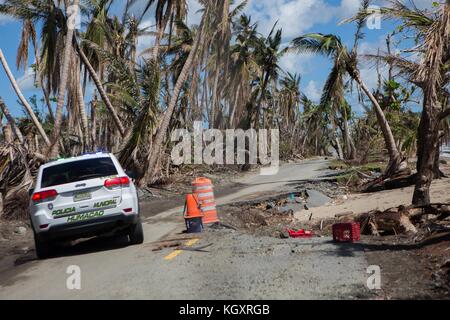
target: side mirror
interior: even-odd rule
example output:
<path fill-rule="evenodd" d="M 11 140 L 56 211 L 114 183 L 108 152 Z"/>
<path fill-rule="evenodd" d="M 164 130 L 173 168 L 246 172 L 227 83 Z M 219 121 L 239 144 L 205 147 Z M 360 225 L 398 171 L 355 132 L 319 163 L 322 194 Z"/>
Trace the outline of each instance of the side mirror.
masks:
<path fill-rule="evenodd" d="M 29 196 L 31 197 L 34 192 L 34 188 L 30 188 L 28 191 Z"/>
<path fill-rule="evenodd" d="M 136 175 L 134 171 L 132 170 L 126 170 L 125 172 L 127 175 L 128 176 L 133 179 L 136 179 Z"/>

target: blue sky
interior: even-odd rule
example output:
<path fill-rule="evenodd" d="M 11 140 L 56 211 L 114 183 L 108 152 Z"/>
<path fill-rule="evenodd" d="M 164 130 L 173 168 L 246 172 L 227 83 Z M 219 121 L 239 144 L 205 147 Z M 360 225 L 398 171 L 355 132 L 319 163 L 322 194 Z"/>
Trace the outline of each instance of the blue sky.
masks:
<path fill-rule="evenodd" d="M 274 22 L 278 21 L 277 27 L 283 29 L 283 41 L 286 45 L 295 37 L 310 32 L 332 33 L 339 35 L 348 46 L 352 46 L 355 26 L 351 24 L 338 25 L 340 21 L 353 15 L 359 7 L 359 0 L 249 0 L 245 13 L 252 16 L 252 21 L 258 21 L 259 31 L 267 36 Z M 321 89 L 331 66 L 330 62 L 322 57 L 304 55 L 288 54 L 282 58 L 280 63 L 284 70 L 293 73 L 299 73 L 302 77 L 300 90 L 316 101 L 320 98 Z M 36 94 L 38 98 L 42 97 L 41 90 L 33 87 L 33 77 L 29 70 L 17 70 L 15 66 L 16 52 L 19 43 L 21 32 L 21 23 L 10 18 L 0 15 L 0 46 L 24 94 L 28 98 Z M 360 44 L 360 52 L 365 53 L 371 52 L 376 53 L 378 47 L 384 48 L 384 40 L 387 34 L 393 30 L 395 26 L 391 22 L 381 21 L 381 29 L 364 29 L 365 37 Z M 15 116 L 22 116 L 24 113 L 10 84 L 3 69 L 0 68 L 0 95 L 4 100 Z M 368 63 L 360 63 L 360 69 L 363 78 L 370 87 L 376 86 L 376 73 L 372 65 Z M 201 8 L 197 0 L 188 0 L 190 10 L 188 20 L 191 25 L 199 22 L 200 16 L 196 11 Z M 154 44 L 151 36 L 139 40 L 139 48 L 145 48 Z M 347 97 L 356 113 L 362 112 L 362 108 L 358 104 L 355 97 Z M 432 0 L 414 0 L 415 4 L 419 7 L 431 7 Z M 153 19 L 150 14 L 144 19 L 143 24 L 153 26 Z M 116 1 L 114 12 L 120 12 L 123 5 L 123 1 Z M 138 13 L 146 0 L 140 0 L 133 10 Z M 383 5 L 386 0 L 374 0 L 373 5 Z M 34 59 L 31 51 L 29 64 L 33 63 Z"/>

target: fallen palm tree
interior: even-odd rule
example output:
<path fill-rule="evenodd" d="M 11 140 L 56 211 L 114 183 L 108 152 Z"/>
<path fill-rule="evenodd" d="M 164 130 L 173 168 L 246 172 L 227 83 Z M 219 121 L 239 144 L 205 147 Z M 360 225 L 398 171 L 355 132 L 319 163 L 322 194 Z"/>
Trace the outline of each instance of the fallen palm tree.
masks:
<path fill-rule="evenodd" d="M 450 231 L 449 224 L 447 219 L 450 215 L 450 203 L 437 203 L 433 204 L 420 206 L 402 206 L 390 208 L 384 211 L 374 210 L 362 214 L 354 219 L 361 223 L 361 234 L 381 235 L 398 234 L 404 233 L 417 234 L 420 228 L 424 228 L 429 232 Z"/>
<path fill-rule="evenodd" d="M 19 144 L 11 143 L 6 143 L 0 144 L 0 194 L 2 201 L 3 208 L 0 208 L 0 216 L 5 219 L 25 219 L 27 216 L 27 210 L 29 197 L 28 192 L 33 183 L 33 177 L 35 176 L 40 160 L 36 157 L 34 152 L 32 152 L 27 148 Z"/>
<path fill-rule="evenodd" d="M 375 179 L 369 181 L 361 187 L 361 191 L 366 193 L 367 192 L 375 192 L 385 190 L 390 190 L 414 185 L 416 179 L 417 173 L 412 174 L 410 168 L 405 168 L 391 176 L 383 175 Z"/>

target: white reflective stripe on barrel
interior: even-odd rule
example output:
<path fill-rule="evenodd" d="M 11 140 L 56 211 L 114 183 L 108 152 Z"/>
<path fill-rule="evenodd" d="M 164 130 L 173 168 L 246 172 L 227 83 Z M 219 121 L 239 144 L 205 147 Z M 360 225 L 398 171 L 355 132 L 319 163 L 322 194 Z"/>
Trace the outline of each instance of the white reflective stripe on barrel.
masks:
<path fill-rule="evenodd" d="M 197 193 L 199 199 L 204 198 L 214 197 L 214 193 L 212 192 L 208 192 L 206 193 Z"/>
<path fill-rule="evenodd" d="M 201 201 L 201 205 L 215 205 L 216 203 L 215 204 L 215 199 L 213 198 L 209 199 L 205 199 Z"/>
<path fill-rule="evenodd" d="M 194 191 L 194 192 L 198 190 L 205 190 L 212 189 L 212 185 L 207 185 L 205 186 L 195 186 L 193 187 Z"/>
<path fill-rule="evenodd" d="M 202 207 L 201 210 L 203 212 L 210 211 L 214 211 L 216 210 L 216 206 L 209 206 L 205 207 Z"/>

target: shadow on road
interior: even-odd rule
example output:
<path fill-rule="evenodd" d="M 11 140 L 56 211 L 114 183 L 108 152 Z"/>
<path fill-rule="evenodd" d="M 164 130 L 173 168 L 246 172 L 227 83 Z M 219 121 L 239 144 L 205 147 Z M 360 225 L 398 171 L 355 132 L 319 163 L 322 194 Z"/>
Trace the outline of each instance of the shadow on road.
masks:
<path fill-rule="evenodd" d="M 74 244 L 73 245 L 67 244 L 56 246 L 54 252 L 53 257 L 68 256 L 87 254 L 100 251 L 106 251 L 118 249 L 125 247 L 129 245 L 129 241 L 127 236 L 111 236 L 109 237 L 97 237 L 86 240 L 81 241 Z"/>
<path fill-rule="evenodd" d="M 86 240 L 82 240 L 74 244 L 66 243 L 56 243 L 51 256 L 49 259 L 61 257 L 65 257 L 79 255 L 87 254 L 95 252 L 112 250 L 119 249 L 125 247 L 129 245 L 128 236 L 112 236 L 108 237 L 99 237 L 91 238 Z M 15 260 L 14 265 L 17 266 L 36 260 L 38 261 L 34 249 L 26 254 L 21 256 Z"/>

